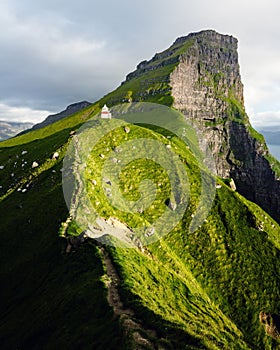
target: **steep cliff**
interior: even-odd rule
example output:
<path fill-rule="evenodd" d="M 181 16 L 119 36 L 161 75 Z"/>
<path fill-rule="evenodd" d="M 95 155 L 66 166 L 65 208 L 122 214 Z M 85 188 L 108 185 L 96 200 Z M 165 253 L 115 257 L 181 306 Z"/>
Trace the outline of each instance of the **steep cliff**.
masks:
<path fill-rule="evenodd" d="M 186 117 L 199 127 L 216 157 L 216 165 L 218 174 L 223 177 L 230 176 L 231 165 L 227 160 L 232 156 L 229 141 L 229 126 L 234 118 L 238 119 L 243 123 L 246 118 L 243 108 L 243 88 L 239 71 L 237 52 L 237 40 L 229 36 L 224 36 L 212 31 L 204 32 L 177 39 L 177 41 L 182 43 L 194 38 L 192 47 L 180 56 L 180 61 L 178 65 L 170 75 L 170 84 L 172 88 L 172 95 L 174 99 L 174 107 L 181 111 Z M 236 111 L 232 111 L 232 107 L 236 107 Z"/>
<path fill-rule="evenodd" d="M 100 108 L 105 102 L 109 105 L 122 101 L 141 100 L 173 105 L 180 110 L 201 129 L 215 156 L 219 174 L 228 177 L 234 176 L 240 191 L 249 192 L 248 182 L 252 187 L 252 193 L 273 200 L 273 190 L 264 186 L 265 182 L 276 184 L 264 140 L 251 128 L 243 106 L 243 97 L 236 52 L 236 40 L 211 31 L 195 34 L 179 39 L 167 50 L 147 62 L 142 62 L 120 87 L 84 110 L 39 129 L 0 143 L 0 241 L 0 309 L 1 313 L 0 332 L 1 349 L 93 349 L 97 350 L 174 349 L 229 349 L 274 350 L 279 348 L 280 282 L 280 226 L 265 211 L 230 188 L 220 178 L 215 181 L 215 197 L 207 217 L 195 231 L 190 231 L 201 197 L 202 180 L 210 178 L 203 173 L 195 155 L 181 138 L 164 128 L 142 123 L 103 131 L 83 163 L 78 156 L 73 165 L 78 176 L 84 174 L 86 187 L 86 196 L 106 223 L 125 224 L 126 228 L 135 223 L 155 224 L 168 207 L 173 217 L 176 210 L 171 198 L 172 188 L 171 178 L 162 164 L 148 158 L 150 145 L 142 143 L 144 154 L 131 144 L 146 139 L 156 141 L 158 146 L 154 153 L 173 152 L 187 174 L 190 202 L 179 222 L 170 232 L 150 244 L 133 249 L 103 246 L 86 234 L 66 206 L 61 170 L 65 175 L 64 180 L 72 177 L 64 160 L 71 144 L 75 143 L 77 152 L 81 150 L 78 143 L 82 123 L 91 141 L 98 127 L 109 121 L 100 119 Z M 141 184 L 153 181 L 157 197 L 143 210 L 125 211 L 112 203 L 112 177 L 104 173 L 106 163 L 109 170 L 120 163 L 119 190 L 128 201 L 138 201 L 140 195 L 153 194 L 149 185 L 145 191 Z M 77 203 L 78 194 L 82 196 L 78 182 L 73 193 L 73 202 L 88 221 L 87 229 L 94 230 L 92 213 L 83 201 Z M 174 126 L 173 116 L 179 114 L 171 110 L 170 118 Z M 275 199 L 279 192 L 275 186 Z M 136 158 L 128 158 L 132 152 Z"/>
<path fill-rule="evenodd" d="M 280 207 L 280 184 L 276 172 L 273 168 L 275 162 L 270 155 L 264 140 L 251 126 L 244 107 L 243 88 L 239 69 L 237 47 L 237 39 L 230 36 L 219 34 L 213 31 L 205 31 L 200 33 L 194 34 L 178 39 L 182 44 L 189 40 L 193 40 L 193 46 L 180 56 L 180 61 L 178 65 L 170 75 L 170 83 L 174 100 L 174 107 L 181 111 L 186 117 L 199 127 L 207 141 L 215 157 L 218 175 L 233 178 L 239 192 L 249 199 L 259 204 L 279 222 Z"/>
<path fill-rule="evenodd" d="M 250 123 L 244 107 L 243 86 L 241 79 L 238 60 L 237 39 L 231 36 L 220 34 L 212 30 L 198 32 L 177 39 L 170 48 L 161 53 L 157 53 L 151 60 L 141 62 L 135 71 L 127 75 L 126 80 L 116 91 L 104 97 L 102 102 L 106 101 L 109 105 L 126 101 L 149 101 L 171 105 L 183 113 L 189 121 L 201 131 L 214 156 L 218 175 L 225 178 L 233 177 L 238 191 L 247 198 L 257 203 L 278 221 L 280 212 L 280 184 L 278 178 L 278 163 L 269 153 L 264 138 L 253 129 Z"/>

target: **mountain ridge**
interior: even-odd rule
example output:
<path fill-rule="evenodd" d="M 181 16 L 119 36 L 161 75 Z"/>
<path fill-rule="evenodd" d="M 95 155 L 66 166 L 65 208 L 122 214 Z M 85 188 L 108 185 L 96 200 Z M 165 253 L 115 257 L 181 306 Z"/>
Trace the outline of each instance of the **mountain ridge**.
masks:
<path fill-rule="evenodd" d="M 3 316 L 0 325 L 0 338 L 3 349 L 17 348 L 32 349 L 69 348 L 126 350 L 139 349 L 235 349 L 270 350 L 279 348 L 275 317 L 280 314 L 279 294 L 280 272 L 280 227 L 265 211 L 230 187 L 227 167 L 227 178 L 216 176 L 216 194 L 208 217 L 194 233 L 189 231 L 195 209 L 199 201 L 201 172 L 195 156 L 180 138 L 166 130 L 145 125 L 130 124 L 129 129 L 119 128 L 112 134 L 105 135 L 92 151 L 88 163 L 88 196 L 97 206 L 101 203 L 101 212 L 105 218 L 116 213 L 116 209 L 107 203 L 102 190 L 102 168 L 111 151 L 117 153 L 118 147 L 123 141 L 148 137 L 159 141 L 177 154 L 189 176 L 190 190 L 190 203 L 182 219 L 172 231 L 152 244 L 134 249 L 105 246 L 83 236 L 81 229 L 70 215 L 63 196 L 61 173 L 67 148 L 82 125 L 89 119 L 89 128 L 101 126 L 100 111 L 105 102 L 110 106 L 120 103 L 129 108 L 131 102 L 146 101 L 169 105 L 176 104 L 181 111 L 180 115 L 190 114 L 200 99 L 202 113 L 211 109 L 203 97 L 209 95 L 216 118 L 226 120 L 220 126 L 211 114 L 206 120 L 198 120 L 209 134 L 204 137 L 229 130 L 226 122 L 231 123 L 237 136 L 230 141 L 243 157 L 247 146 L 242 148 L 236 139 L 239 134 L 254 148 L 254 143 L 263 143 L 248 124 L 248 118 L 239 102 L 240 85 L 225 94 L 224 83 L 229 78 L 231 83 L 234 76 L 213 75 L 211 71 L 224 66 L 223 57 L 227 55 L 229 65 L 236 64 L 235 53 L 230 59 L 229 51 L 221 52 L 220 63 L 213 59 L 213 54 L 222 49 L 221 40 L 211 40 L 219 34 L 209 31 L 210 43 L 205 41 L 206 31 L 194 35 L 180 48 L 181 39 L 168 59 L 177 60 L 130 78 L 118 88 L 82 111 L 16 138 L 0 143 L 1 184 L 0 191 L 0 211 L 3 217 L 0 223 L 1 254 L 0 273 L 2 283 L 0 309 Z M 161 206 L 132 214 L 133 218 L 150 219 L 171 201 L 163 171 L 142 159 L 133 164 L 128 164 L 121 176 L 123 194 L 128 193 L 130 201 L 139 197 L 138 187 L 146 171 L 160 189 Z M 178 73 L 189 67 L 190 76 L 204 76 L 198 83 L 184 74 L 193 101 L 189 109 L 173 97 L 170 82 L 185 87 Z M 122 307 L 120 315 L 114 315 L 114 304 L 110 300 L 110 289 L 117 289 Z M 195 63 L 200 49 L 204 59 L 211 58 L 208 66 Z M 114 267 L 119 277 L 107 271 L 104 253 Z M 214 146 L 221 145 L 222 135 L 214 138 Z M 171 82 L 170 74 L 176 70 L 175 79 Z M 221 155 L 222 161 L 217 158 L 218 164 L 228 160 Z M 134 315 L 127 315 L 126 310 L 133 310 Z M 220 109 L 215 105 L 217 98 L 221 105 Z M 121 220 L 125 221 L 125 214 L 121 213 Z M 231 162 L 236 162 L 236 153 Z M 68 243 L 72 249 L 67 252 Z M 229 146 L 225 143 L 223 151 Z M 32 167 L 34 161 L 39 165 Z M 275 332 L 268 332 L 273 327 Z"/>
<path fill-rule="evenodd" d="M 113 105 L 119 103 L 144 101 L 162 103 L 175 108 L 184 114 L 187 120 L 199 129 L 206 139 L 213 152 L 216 163 L 217 172 L 219 176 L 233 178 L 239 191 L 247 198 L 259 204 L 278 221 L 280 217 L 280 171 L 277 160 L 270 153 L 262 135 L 252 128 L 244 106 L 243 87 L 240 74 L 237 49 L 238 41 L 232 36 L 220 34 L 212 30 L 203 30 L 203 31 L 179 38 L 167 49 L 155 55 L 148 61 L 143 61 L 139 64 L 134 72 L 128 74 L 126 80 L 112 94 L 110 93 L 101 99 L 101 104 Z M 262 176 L 262 172 L 266 172 L 266 179 Z"/>
<path fill-rule="evenodd" d="M 61 119 L 69 116 L 76 113 L 77 112 L 90 106 L 93 103 L 91 103 L 87 101 L 83 101 L 79 102 L 73 103 L 67 106 L 65 110 L 62 111 L 48 116 L 41 122 L 34 125 L 33 126 L 31 130 L 35 130 L 44 127 Z"/>

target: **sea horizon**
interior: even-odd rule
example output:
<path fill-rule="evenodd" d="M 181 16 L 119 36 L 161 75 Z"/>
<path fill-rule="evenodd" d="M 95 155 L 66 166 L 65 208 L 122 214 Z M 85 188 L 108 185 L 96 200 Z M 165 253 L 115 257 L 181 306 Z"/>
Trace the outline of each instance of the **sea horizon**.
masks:
<path fill-rule="evenodd" d="M 272 144 L 267 144 L 268 147 L 271 154 L 279 161 L 280 161 L 280 145 Z"/>

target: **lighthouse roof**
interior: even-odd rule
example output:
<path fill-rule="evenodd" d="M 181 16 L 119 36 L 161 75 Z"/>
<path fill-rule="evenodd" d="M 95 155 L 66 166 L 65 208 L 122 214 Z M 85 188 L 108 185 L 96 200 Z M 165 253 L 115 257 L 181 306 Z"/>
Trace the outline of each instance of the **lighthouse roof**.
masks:
<path fill-rule="evenodd" d="M 102 113 L 104 111 L 108 111 L 109 109 L 106 104 L 105 104 L 102 109 Z"/>

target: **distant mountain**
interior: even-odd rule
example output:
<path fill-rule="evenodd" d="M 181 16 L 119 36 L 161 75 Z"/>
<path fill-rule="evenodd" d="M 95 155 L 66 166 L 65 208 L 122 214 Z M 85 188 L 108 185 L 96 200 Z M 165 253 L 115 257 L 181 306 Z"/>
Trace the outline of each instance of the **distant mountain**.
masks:
<path fill-rule="evenodd" d="M 83 101 L 75 103 L 74 103 L 70 105 L 64 110 L 56 114 L 50 115 L 42 122 L 34 125 L 32 128 L 32 130 L 36 130 L 40 128 L 44 127 L 57 121 L 63 118 L 71 115 L 78 112 L 83 109 L 90 106 L 93 103 L 91 103 L 87 101 Z"/>
<path fill-rule="evenodd" d="M 12 122 L 4 121 L 0 121 L 0 141 L 7 139 L 14 136 L 23 131 L 27 129 L 30 129 L 33 125 L 32 123 Z"/>

